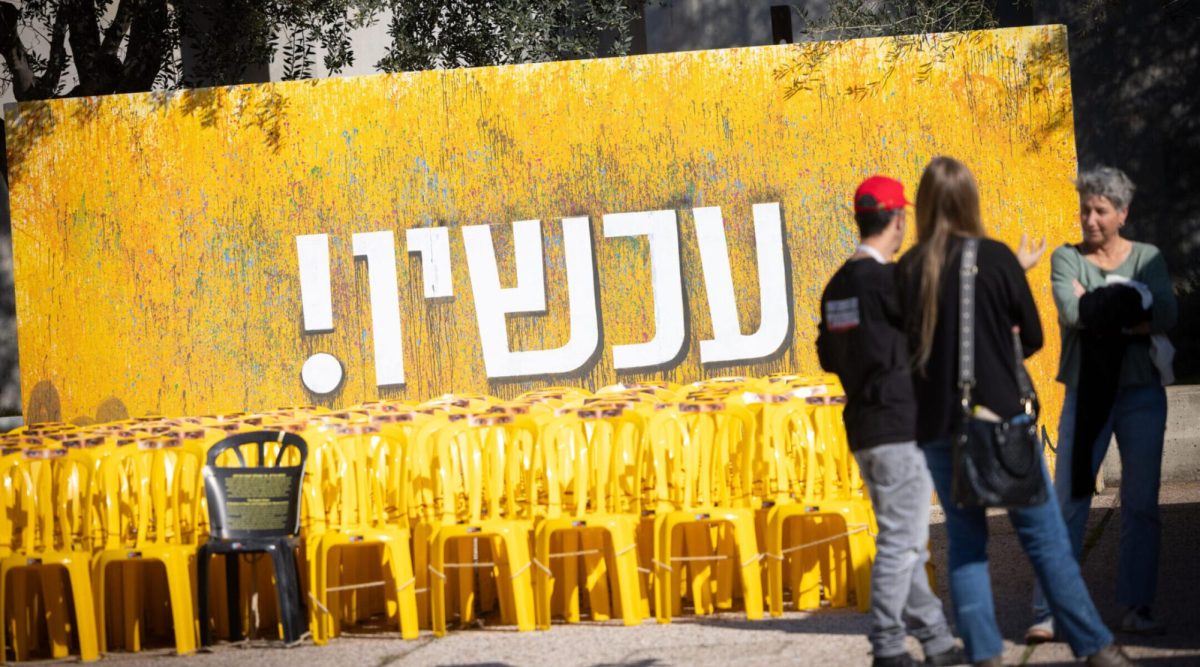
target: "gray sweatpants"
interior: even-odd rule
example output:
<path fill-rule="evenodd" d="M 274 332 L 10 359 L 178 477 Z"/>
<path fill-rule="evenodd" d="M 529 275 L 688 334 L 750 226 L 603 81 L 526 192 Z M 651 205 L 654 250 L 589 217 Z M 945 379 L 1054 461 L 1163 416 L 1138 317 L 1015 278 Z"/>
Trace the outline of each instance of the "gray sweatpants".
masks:
<path fill-rule="evenodd" d="M 876 539 L 877 551 L 872 573 L 871 604 L 872 629 L 869 637 L 875 657 L 896 656 L 906 652 L 905 638 L 908 631 L 922 643 L 926 656 L 944 652 L 955 645 L 938 597 L 931 591 L 924 566 L 929 557 L 927 549 L 932 483 L 923 455 L 914 441 L 877 446 L 854 452 L 870 495 L 879 529 Z"/>

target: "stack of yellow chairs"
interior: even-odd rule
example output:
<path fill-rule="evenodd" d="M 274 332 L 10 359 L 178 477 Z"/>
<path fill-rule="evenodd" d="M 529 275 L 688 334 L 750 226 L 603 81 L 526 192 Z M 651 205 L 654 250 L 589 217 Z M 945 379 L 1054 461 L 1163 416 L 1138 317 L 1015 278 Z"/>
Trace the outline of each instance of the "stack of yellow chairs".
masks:
<path fill-rule="evenodd" d="M 776 378 L 753 397 L 763 406 L 762 473 L 766 556 L 768 563 L 768 597 L 772 616 L 782 615 L 784 603 L 783 588 L 785 565 L 790 575 L 792 602 L 799 610 L 819 607 L 822 583 L 831 606 L 846 606 L 852 584 L 860 611 L 869 608 L 870 564 L 874 554 L 874 517 L 856 465 L 846 443 L 840 415 L 844 397 L 834 378 L 794 378 Z"/>
<path fill-rule="evenodd" d="M 357 623 L 382 621 L 409 640 L 424 628 L 443 636 L 453 622 L 468 627 L 492 616 L 523 631 L 550 628 L 553 621 L 614 620 L 634 626 L 652 615 L 663 624 L 688 610 L 701 615 L 741 607 L 748 619 L 823 605 L 868 607 L 874 517 L 842 428 L 843 393 L 835 376 L 778 374 L 760 378 L 716 378 L 685 385 L 663 382 L 624 383 L 596 390 L 551 386 L 505 401 L 483 394 L 451 394 L 425 401 L 376 401 L 337 411 L 313 405 L 175 419 L 153 416 L 100 425 L 38 424 L 0 437 L 0 655 L 63 657 L 74 647 L 88 661 L 115 647 L 138 652 L 152 635 L 171 637 L 179 654 L 194 651 L 200 621 L 220 633 L 228 629 L 224 585 L 196 592 L 193 553 L 207 538 L 207 511 L 201 469 L 208 447 L 231 433 L 264 429 L 297 432 L 310 444 L 301 504 L 302 579 L 313 641 L 323 644 Z M 255 605 L 243 594 L 241 625 L 274 635 L 279 626 L 273 598 Z M 248 559 L 212 567 L 238 567 L 243 591 L 270 590 L 272 571 Z M 195 594 L 212 595 L 214 619 L 196 619 Z"/>
<path fill-rule="evenodd" d="M 637 531 L 642 518 L 639 485 L 646 418 L 631 403 L 612 399 L 559 410 L 545 421 L 540 438 L 535 475 L 541 483 L 537 491 L 534 562 L 538 628 L 549 629 L 552 620 L 554 592 L 560 601 L 561 616 L 570 623 L 580 621 L 579 565 L 582 569 L 593 620 L 606 620 L 613 616 L 613 602 L 625 625 L 638 625 L 649 611 L 646 588 L 638 572 Z"/>

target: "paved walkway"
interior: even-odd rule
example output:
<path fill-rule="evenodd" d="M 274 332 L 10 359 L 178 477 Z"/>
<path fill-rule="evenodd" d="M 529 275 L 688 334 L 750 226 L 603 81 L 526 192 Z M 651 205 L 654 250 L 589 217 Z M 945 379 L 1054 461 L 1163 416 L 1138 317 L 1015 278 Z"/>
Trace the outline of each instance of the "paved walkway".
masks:
<path fill-rule="evenodd" d="M 682 619 L 664 627 L 650 621 L 632 629 L 613 624 L 556 625 L 550 632 L 519 633 L 503 627 L 457 632 L 436 641 L 425 632 L 417 641 L 401 642 L 395 634 L 341 638 L 324 647 L 303 646 L 288 650 L 260 642 L 246 647 L 222 646 L 210 653 L 182 658 L 159 652 L 111 655 L 99 664 L 135 667 L 155 662 L 182 667 L 237 664 L 288 667 L 300 665 L 375 665 L 416 666 L 441 665 L 570 667 L 576 665 L 687 666 L 870 665 L 866 616 L 841 609 L 812 613 L 790 613 L 782 618 L 749 623 L 735 613 L 700 619 Z M 1119 637 L 1131 655 L 1146 665 L 1200 665 L 1200 532 L 1200 483 L 1165 485 L 1162 492 L 1164 543 L 1158 612 L 1169 624 L 1169 634 L 1160 638 Z M 991 520 L 991 563 L 998 617 L 1006 641 L 1005 660 L 1008 664 L 1061 664 L 1073 662 L 1065 644 L 1056 643 L 1033 648 L 1020 643 L 1028 618 L 1028 601 L 1032 585 L 1032 572 L 1005 517 L 998 514 Z M 1084 572 L 1102 614 L 1112 628 L 1119 623 L 1121 610 L 1114 601 L 1116 555 L 1120 524 L 1114 488 L 1098 498 L 1092 513 Z M 936 511 L 932 545 L 939 572 L 945 573 L 945 530 Z M 948 599 L 944 577 L 940 578 L 943 599 Z"/>

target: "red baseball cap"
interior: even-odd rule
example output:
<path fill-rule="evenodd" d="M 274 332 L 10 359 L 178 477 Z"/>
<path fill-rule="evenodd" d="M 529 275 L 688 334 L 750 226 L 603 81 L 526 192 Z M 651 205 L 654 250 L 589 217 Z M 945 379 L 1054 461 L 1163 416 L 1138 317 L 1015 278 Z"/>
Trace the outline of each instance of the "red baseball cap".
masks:
<path fill-rule="evenodd" d="M 855 192 L 854 201 L 854 209 L 856 213 L 899 209 L 912 203 L 905 198 L 903 184 L 896 180 L 882 175 L 874 175 L 861 183 Z"/>

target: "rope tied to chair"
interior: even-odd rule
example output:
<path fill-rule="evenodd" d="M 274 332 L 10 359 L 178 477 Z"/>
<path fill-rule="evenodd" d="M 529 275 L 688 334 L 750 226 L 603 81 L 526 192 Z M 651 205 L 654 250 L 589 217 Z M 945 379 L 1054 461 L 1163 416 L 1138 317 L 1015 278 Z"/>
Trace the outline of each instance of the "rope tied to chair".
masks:
<path fill-rule="evenodd" d="M 854 529 L 828 537 L 797 545 L 782 550 L 779 554 L 766 553 L 762 555 L 782 562 L 787 554 L 807 548 L 813 547 L 843 539 L 862 532 L 869 532 L 869 525 L 863 524 L 857 524 Z"/>
<path fill-rule="evenodd" d="M 536 557 L 530 560 L 534 566 L 538 568 L 543 572 L 549 577 L 553 579 L 553 574 L 551 570 L 544 564 L 540 562 Z"/>
<path fill-rule="evenodd" d="M 552 559 L 559 558 L 564 558 L 578 556 L 598 554 L 602 553 L 602 551 L 598 549 L 592 549 L 588 550 L 583 550 L 563 552 L 553 553 L 548 556 Z"/>
<path fill-rule="evenodd" d="M 327 615 L 332 615 L 329 609 L 319 600 L 315 594 L 310 591 L 308 594 L 311 599 L 318 609 L 318 610 Z"/>

